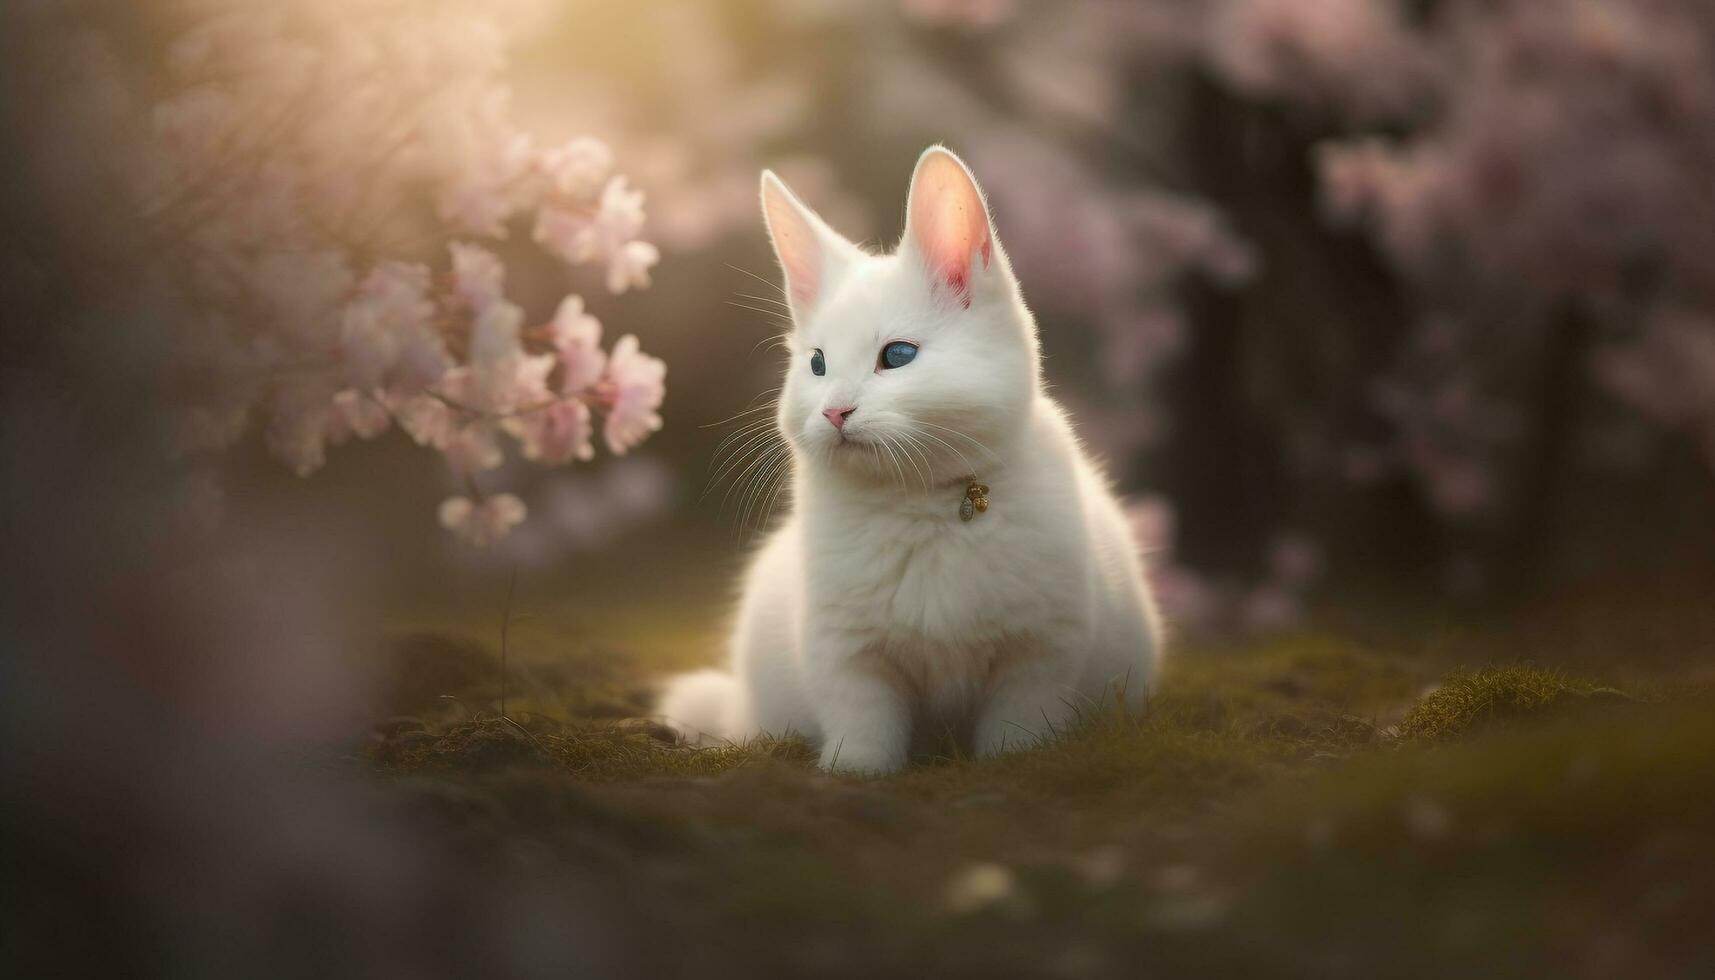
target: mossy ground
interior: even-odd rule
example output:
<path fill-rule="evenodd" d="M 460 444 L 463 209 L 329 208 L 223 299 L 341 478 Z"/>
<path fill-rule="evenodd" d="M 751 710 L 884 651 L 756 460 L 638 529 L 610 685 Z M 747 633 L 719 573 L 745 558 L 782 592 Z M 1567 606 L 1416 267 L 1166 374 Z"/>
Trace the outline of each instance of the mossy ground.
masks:
<path fill-rule="evenodd" d="M 1581 601 L 1504 623 L 1402 632 L 1328 625 L 1269 641 L 1177 649 L 1145 713 L 1099 712 L 1040 748 L 989 760 L 931 757 L 888 779 L 834 777 L 815 770 L 808 746 L 789 740 L 698 750 L 677 744 L 646 717 L 651 682 L 667 671 L 715 660 L 723 600 L 713 592 L 667 604 L 540 596 L 521 600 L 500 670 L 497 611 L 485 625 L 428 617 L 393 638 L 386 662 L 396 717 L 378 726 L 365 755 L 375 772 L 454 841 L 500 861 L 559 861 L 612 881 L 614 902 L 644 930 L 670 930 L 665 962 L 696 974 L 1138 976 L 1149 972 L 1289 976 L 1482 975 L 1679 976 L 1715 969 L 1715 949 L 1699 925 L 1715 905 L 1715 718 L 1707 612 L 1699 604 L 1613 603 L 1593 626 Z"/>

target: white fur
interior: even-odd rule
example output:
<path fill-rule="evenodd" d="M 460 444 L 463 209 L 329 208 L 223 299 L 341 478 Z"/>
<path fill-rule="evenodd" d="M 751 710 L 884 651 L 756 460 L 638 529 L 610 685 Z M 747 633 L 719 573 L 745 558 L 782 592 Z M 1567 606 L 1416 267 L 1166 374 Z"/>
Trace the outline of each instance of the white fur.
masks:
<path fill-rule="evenodd" d="M 731 676 L 705 671 L 674 680 L 661 707 L 669 721 L 693 736 L 740 739 L 760 733 L 798 733 L 817 742 L 824 767 L 885 773 L 904 766 L 912 744 L 951 730 L 982 756 L 1030 746 L 1118 691 L 1130 707 L 1139 707 L 1156 672 L 1160 630 L 1127 522 L 1098 469 L 1085 457 L 1063 411 L 1042 391 L 1035 327 L 970 172 L 949 152 L 936 146 L 922 155 L 913 178 L 904 240 L 895 255 L 867 255 L 829 229 L 769 173 L 763 177 L 764 210 L 787 276 L 796 327 L 776 422 L 792 448 L 794 511 L 763 546 L 750 568 L 731 645 Z M 917 359 L 900 369 L 877 370 L 878 352 L 895 339 L 919 343 Z M 971 477 L 991 487 L 989 510 L 964 523 L 958 508 Z M 822 414 L 824 408 L 856 405 L 842 435 Z M 812 375 L 810 356 L 824 351 L 826 376 Z"/>

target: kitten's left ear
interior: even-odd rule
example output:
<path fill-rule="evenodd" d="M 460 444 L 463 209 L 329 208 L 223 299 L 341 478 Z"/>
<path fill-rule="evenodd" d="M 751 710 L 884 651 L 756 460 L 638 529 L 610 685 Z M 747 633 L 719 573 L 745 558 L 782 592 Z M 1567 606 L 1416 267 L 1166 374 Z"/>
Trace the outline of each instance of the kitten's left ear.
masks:
<path fill-rule="evenodd" d="M 947 148 L 936 146 L 925 151 L 915 167 L 908 199 L 906 228 L 902 249 L 913 254 L 922 262 L 935 290 L 942 290 L 968 308 L 977 289 L 995 274 L 989 270 L 994 258 L 995 239 L 986 203 L 976 181 L 964 163 Z"/>
<path fill-rule="evenodd" d="M 813 211 L 801 202 L 772 171 L 764 170 L 761 180 L 761 197 L 765 222 L 786 281 L 786 290 L 795 321 L 801 324 L 814 310 L 836 280 L 860 253 L 856 247 L 833 230 Z"/>

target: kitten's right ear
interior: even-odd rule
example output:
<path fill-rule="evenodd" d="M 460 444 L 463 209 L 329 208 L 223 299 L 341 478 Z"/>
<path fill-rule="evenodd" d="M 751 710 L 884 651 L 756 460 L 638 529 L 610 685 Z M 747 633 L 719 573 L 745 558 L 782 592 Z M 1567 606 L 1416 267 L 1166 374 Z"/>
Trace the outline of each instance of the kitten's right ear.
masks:
<path fill-rule="evenodd" d="M 761 197 L 765 222 L 786 280 L 786 291 L 796 318 L 800 320 L 815 306 L 850 260 L 858 254 L 856 247 L 826 225 L 821 218 L 801 202 L 772 171 L 764 171 L 761 180 Z"/>

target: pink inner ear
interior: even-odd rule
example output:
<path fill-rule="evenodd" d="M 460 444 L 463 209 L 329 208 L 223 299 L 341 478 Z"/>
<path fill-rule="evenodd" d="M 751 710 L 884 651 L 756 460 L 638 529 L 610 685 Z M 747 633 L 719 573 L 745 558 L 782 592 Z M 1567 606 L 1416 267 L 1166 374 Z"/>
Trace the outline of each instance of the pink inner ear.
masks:
<path fill-rule="evenodd" d="M 795 304 L 806 307 L 812 304 L 819 290 L 822 263 L 821 246 L 812 227 L 797 207 L 778 189 L 770 187 L 764 196 L 768 224 L 775 249 L 784 269 L 790 295 Z"/>
<path fill-rule="evenodd" d="M 968 281 L 972 252 L 980 251 L 983 270 L 987 269 L 991 261 L 992 245 L 986 211 L 979 193 L 963 167 L 947 154 L 935 154 L 924 161 L 914 182 L 909 219 L 915 243 L 937 280 L 946 284 L 967 308 L 970 304 L 970 285 Z"/>

